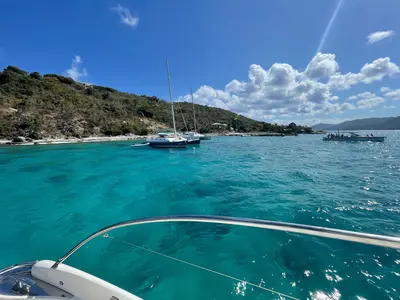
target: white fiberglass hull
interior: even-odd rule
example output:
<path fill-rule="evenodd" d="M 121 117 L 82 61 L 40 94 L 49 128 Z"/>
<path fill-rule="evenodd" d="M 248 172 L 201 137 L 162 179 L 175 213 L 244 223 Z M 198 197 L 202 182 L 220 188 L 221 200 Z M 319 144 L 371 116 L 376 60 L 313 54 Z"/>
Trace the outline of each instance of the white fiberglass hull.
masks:
<path fill-rule="evenodd" d="M 186 140 L 187 138 L 188 144 L 200 144 L 201 139 L 204 138 L 204 135 L 196 133 L 197 132 L 187 132 L 183 134 L 183 136 Z"/>
<path fill-rule="evenodd" d="M 60 265 L 56 268 L 51 268 L 56 262 L 48 260 L 41 261 L 13 266 L 0 271 L 0 299 L 46 299 L 50 300 L 54 299 L 99 300 L 140 300 L 142 299 L 118 287 L 99 278 L 75 268 L 64 264 Z"/>

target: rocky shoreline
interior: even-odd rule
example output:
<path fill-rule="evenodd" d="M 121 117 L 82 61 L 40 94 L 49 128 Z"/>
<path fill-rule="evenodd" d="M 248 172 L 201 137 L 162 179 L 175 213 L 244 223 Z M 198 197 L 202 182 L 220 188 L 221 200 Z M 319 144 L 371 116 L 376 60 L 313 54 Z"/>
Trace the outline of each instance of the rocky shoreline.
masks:
<path fill-rule="evenodd" d="M 50 138 L 37 140 L 33 140 L 21 138 L 12 140 L 0 140 L 0 146 L 16 145 L 17 146 L 40 145 L 62 144 L 85 143 L 109 142 L 116 141 L 140 140 L 147 139 L 147 136 L 129 135 L 124 136 L 109 136 L 97 137 L 75 138 Z"/>
<path fill-rule="evenodd" d="M 22 137 L 18 137 L 12 140 L 0 139 L 0 146 L 19 146 L 42 145 L 62 144 L 85 143 L 112 142 L 120 141 L 139 140 L 143 140 L 147 139 L 151 135 L 143 136 L 131 134 L 130 135 L 110 136 L 100 136 L 80 138 L 50 138 L 35 140 L 30 139 Z M 289 133 L 263 132 L 248 132 L 250 133 L 220 134 L 214 133 L 205 135 L 212 137 L 221 136 L 257 136 L 262 137 L 295 136 L 295 134 Z M 321 131 L 319 132 L 314 132 L 309 134 L 322 134 L 326 133 Z"/>

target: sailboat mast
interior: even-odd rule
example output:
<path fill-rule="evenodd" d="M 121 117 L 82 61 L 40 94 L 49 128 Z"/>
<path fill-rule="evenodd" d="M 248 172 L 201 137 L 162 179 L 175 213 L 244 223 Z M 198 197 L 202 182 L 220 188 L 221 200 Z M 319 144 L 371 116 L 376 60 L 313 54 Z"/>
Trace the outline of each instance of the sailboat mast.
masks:
<path fill-rule="evenodd" d="M 175 120 L 174 109 L 174 104 L 172 96 L 171 87 L 170 76 L 169 69 L 168 60 L 166 60 L 166 65 L 168 81 L 169 91 L 169 95 L 171 104 L 171 108 L 173 123 L 175 138 L 177 135 Z"/>
<path fill-rule="evenodd" d="M 193 109 L 194 126 L 194 132 L 197 132 L 196 126 L 196 122 L 195 111 L 194 101 L 192 89 L 191 87 L 191 94 Z"/>

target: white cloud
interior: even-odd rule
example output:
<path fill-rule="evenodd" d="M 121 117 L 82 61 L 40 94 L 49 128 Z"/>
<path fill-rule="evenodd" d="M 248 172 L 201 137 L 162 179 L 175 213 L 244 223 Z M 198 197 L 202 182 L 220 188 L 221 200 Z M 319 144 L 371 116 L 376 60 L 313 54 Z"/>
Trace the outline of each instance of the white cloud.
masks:
<path fill-rule="evenodd" d="M 117 12 L 120 18 L 121 23 L 125 24 L 131 27 L 132 28 L 136 28 L 139 22 L 139 17 L 136 15 L 132 15 L 132 14 L 129 9 L 124 7 L 119 4 L 117 6 L 112 8 L 112 10 Z"/>
<path fill-rule="evenodd" d="M 341 110 L 344 111 L 349 110 L 353 110 L 357 108 L 353 105 L 349 103 L 343 103 L 341 106 Z"/>
<path fill-rule="evenodd" d="M 338 73 L 330 77 L 328 84 L 331 88 L 336 89 L 342 90 L 344 89 L 348 89 L 357 84 L 361 81 L 362 77 L 361 74 L 359 74 L 349 73 L 345 74 Z"/>
<path fill-rule="evenodd" d="M 400 100 L 400 89 L 395 89 L 397 90 L 392 90 L 385 93 L 384 92 L 384 96 L 392 99 L 393 100 Z"/>
<path fill-rule="evenodd" d="M 359 83 L 367 84 L 387 76 L 391 76 L 400 72 L 399 67 L 391 62 L 389 58 L 381 58 L 366 64 L 356 73 L 338 74 L 339 66 L 335 59 L 335 55 L 318 53 L 308 64 L 303 72 L 295 69 L 291 65 L 284 63 L 275 63 L 266 69 L 259 65 L 254 64 L 249 67 L 248 79 L 244 81 L 232 80 L 222 89 L 218 89 L 205 85 L 200 87 L 193 95 L 196 103 L 227 109 L 255 119 L 269 121 L 272 115 L 276 118 L 286 117 L 294 120 L 300 118 L 345 112 L 350 110 L 376 107 L 384 99 L 370 92 L 365 92 L 348 98 L 346 102 L 339 103 L 339 97 L 333 94 L 335 88 L 340 89 L 347 88 Z M 179 97 L 179 101 L 191 101 L 190 95 Z M 355 105 L 347 101 L 356 101 Z"/>
<path fill-rule="evenodd" d="M 354 100 L 358 100 L 356 103 L 358 109 L 369 109 L 377 107 L 379 104 L 384 102 L 384 99 L 371 92 L 365 92 L 352 96 L 347 99 L 349 101 Z"/>
<path fill-rule="evenodd" d="M 317 79 L 326 77 L 327 78 L 328 78 L 333 75 L 338 71 L 339 67 L 339 66 L 335 59 L 337 57 L 333 54 L 329 54 L 317 53 L 307 66 L 305 73 L 305 75 L 311 78 Z"/>
<path fill-rule="evenodd" d="M 338 90 L 348 89 L 357 84 L 362 82 L 363 83 L 368 84 L 373 82 L 382 80 L 385 76 L 392 76 L 396 75 L 400 73 L 400 69 L 395 63 L 391 62 L 389 56 L 384 58 L 380 58 L 370 63 L 365 64 L 361 69 L 359 73 L 349 73 L 345 74 L 337 73 L 330 77 L 328 84 L 333 89 L 340 89 Z"/>
<path fill-rule="evenodd" d="M 332 96 L 330 100 L 333 101 L 338 101 L 339 99 L 339 97 L 337 96 Z"/>
<path fill-rule="evenodd" d="M 393 109 L 397 107 L 393 105 L 392 105 L 384 105 L 383 108 L 386 109 Z"/>
<path fill-rule="evenodd" d="M 361 80 L 365 83 L 371 83 L 374 81 L 378 81 L 382 80 L 386 76 L 392 76 L 400 73 L 400 68 L 396 64 L 392 63 L 389 57 L 381 58 L 376 60 L 369 64 L 367 63 L 361 68 L 360 73 L 365 77 Z"/>
<path fill-rule="evenodd" d="M 371 98 L 376 96 L 377 95 L 370 92 L 362 92 L 364 93 L 360 93 L 356 96 L 359 98 L 363 98 L 365 99 L 367 98 Z"/>
<path fill-rule="evenodd" d="M 384 87 L 380 88 L 380 90 L 381 93 L 386 93 L 392 91 L 392 89 L 388 87 Z"/>
<path fill-rule="evenodd" d="M 384 102 L 384 99 L 381 97 L 373 97 L 375 98 L 364 99 L 357 102 L 357 108 L 363 109 L 367 109 L 376 108 L 379 104 Z"/>
<path fill-rule="evenodd" d="M 352 101 L 357 100 L 357 96 L 351 96 L 347 98 L 347 101 Z"/>
<path fill-rule="evenodd" d="M 372 33 L 367 36 L 368 44 L 373 44 L 387 38 L 391 37 L 395 35 L 395 33 L 393 30 L 389 30 L 387 31 L 379 31 Z"/>
<path fill-rule="evenodd" d="M 86 69 L 85 68 L 81 68 L 81 66 L 83 62 L 80 56 L 79 55 L 75 55 L 72 61 L 71 68 L 65 71 L 65 74 L 78 82 L 81 77 L 86 77 L 88 74 Z"/>

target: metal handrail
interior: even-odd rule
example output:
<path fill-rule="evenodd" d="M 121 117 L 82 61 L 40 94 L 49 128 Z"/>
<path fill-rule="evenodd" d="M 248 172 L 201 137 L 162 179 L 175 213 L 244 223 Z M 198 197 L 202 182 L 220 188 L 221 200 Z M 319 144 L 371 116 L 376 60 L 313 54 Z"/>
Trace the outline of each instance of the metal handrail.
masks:
<path fill-rule="evenodd" d="M 191 222 L 212 223 L 243 226 L 248 227 L 252 227 L 297 233 L 315 236 L 355 242 L 391 248 L 400 249 L 400 237 L 387 236 L 356 232 L 315 226 L 265 220 L 219 216 L 191 215 L 177 215 L 170 216 L 147 218 L 125 221 L 108 226 L 90 235 L 75 246 L 55 263 L 51 268 L 56 268 L 80 248 L 94 238 L 115 229 L 121 228 L 134 225 L 153 223 L 174 222 Z"/>

